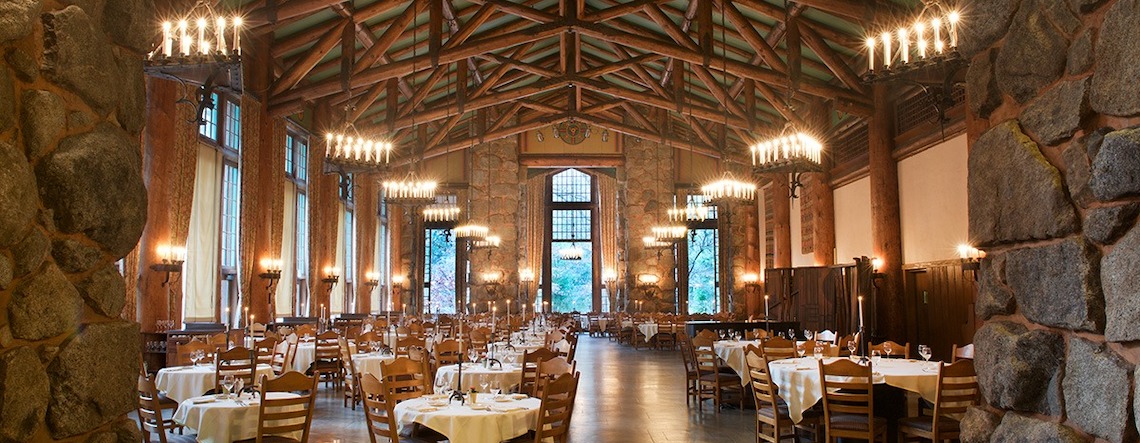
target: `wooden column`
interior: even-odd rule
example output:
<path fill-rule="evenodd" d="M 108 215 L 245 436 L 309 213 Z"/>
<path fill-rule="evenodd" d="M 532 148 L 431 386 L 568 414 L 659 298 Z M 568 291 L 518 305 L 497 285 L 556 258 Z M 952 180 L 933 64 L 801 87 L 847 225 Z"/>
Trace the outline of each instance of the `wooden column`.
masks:
<path fill-rule="evenodd" d="M 325 162 L 322 143 L 315 143 L 310 147 L 308 185 L 310 231 L 309 236 L 310 256 L 309 271 L 310 315 L 318 315 L 321 307 L 330 308 L 328 284 L 321 281 L 325 277 L 324 268 L 335 265 L 335 256 L 337 239 L 338 209 L 338 193 L 339 177 L 335 175 L 327 175 L 323 172 Z M 326 103 L 318 106 L 314 115 L 314 133 L 319 134 L 323 133 L 332 126 L 331 113 Z"/>
<path fill-rule="evenodd" d="M 257 322 L 267 322 L 273 320 L 273 314 L 270 310 L 270 299 L 273 295 L 267 286 L 267 282 L 258 276 L 267 270 L 261 265 L 261 260 L 280 258 L 280 248 L 273 250 L 273 215 L 274 199 L 283 199 L 281 188 L 275 186 L 274 177 L 284 173 L 284 159 L 278 155 L 274 145 L 273 127 L 264 96 L 258 96 L 258 91 L 265 91 L 271 84 L 269 45 L 266 39 L 258 39 L 253 50 L 246 52 L 247 92 L 242 99 L 242 175 L 241 218 L 239 226 L 242 248 L 243 288 L 246 306 Z"/>
<path fill-rule="evenodd" d="M 371 302 L 372 294 L 380 289 L 367 284 L 368 280 L 367 273 L 378 272 L 378 265 L 375 260 L 376 254 L 376 241 L 378 220 L 377 215 L 377 190 L 378 186 L 375 178 L 368 175 L 361 174 L 356 176 L 354 197 L 355 207 L 354 213 L 356 230 L 355 235 L 356 245 L 357 281 L 355 286 L 356 294 L 356 304 L 354 312 L 363 313 L 370 313 L 374 308 Z"/>
<path fill-rule="evenodd" d="M 834 203 L 833 190 L 830 185 L 828 172 L 804 174 L 805 187 L 801 197 L 811 199 L 811 212 L 813 223 L 812 227 L 814 264 L 818 266 L 828 266 L 836 263 L 835 250 L 836 245 Z"/>
<path fill-rule="evenodd" d="M 874 114 L 869 123 L 869 163 L 871 194 L 872 238 L 875 256 L 883 261 L 879 271 L 885 276 L 878 284 L 875 307 L 878 330 L 876 335 L 889 339 L 900 340 L 904 338 L 906 321 L 902 288 L 902 258 L 899 192 L 897 164 L 892 154 L 894 146 L 893 131 L 893 104 L 889 98 L 889 92 L 885 83 L 876 83 L 873 88 Z"/>
<path fill-rule="evenodd" d="M 773 196 L 772 200 L 773 208 L 773 239 L 775 246 L 774 268 L 787 268 L 792 266 L 791 253 L 791 233 L 790 222 L 791 218 L 790 181 L 788 174 L 770 174 Z"/>

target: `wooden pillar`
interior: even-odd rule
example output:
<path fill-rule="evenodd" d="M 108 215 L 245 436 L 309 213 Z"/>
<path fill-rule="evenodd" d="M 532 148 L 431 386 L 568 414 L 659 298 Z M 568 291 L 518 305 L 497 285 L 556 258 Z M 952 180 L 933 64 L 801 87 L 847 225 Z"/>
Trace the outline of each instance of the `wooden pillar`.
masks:
<path fill-rule="evenodd" d="M 835 250 L 836 245 L 835 228 L 834 199 L 833 190 L 830 185 L 829 174 L 825 172 L 805 174 L 805 186 L 802 198 L 811 199 L 810 209 L 813 222 L 812 227 L 814 265 L 819 266 L 828 266 L 836 263 Z"/>
<path fill-rule="evenodd" d="M 310 256 L 309 273 L 310 315 L 319 315 L 322 304 L 328 311 L 330 307 L 330 293 L 329 286 L 321 280 L 326 277 L 324 268 L 335 265 L 338 221 L 338 195 L 339 177 L 335 175 L 325 175 L 324 170 L 325 160 L 321 146 L 310 146 L 309 167 L 309 209 L 310 230 L 309 235 Z M 325 103 L 318 106 L 314 115 L 314 133 L 324 133 L 333 124 L 329 106 Z"/>
<path fill-rule="evenodd" d="M 790 180 L 787 174 L 771 174 L 773 196 L 772 200 L 773 210 L 773 240 L 775 247 L 774 268 L 788 268 L 792 266 L 791 253 L 791 232 L 790 223 L 791 219 Z"/>
<path fill-rule="evenodd" d="M 354 215 L 355 219 L 356 261 L 358 268 L 357 272 L 356 293 L 356 304 L 354 312 L 363 313 L 370 313 L 374 308 L 371 302 L 372 294 L 381 289 L 368 285 L 368 273 L 377 272 L 378 265 L 376 261 L 376 241 L 378 220 L 377 215 L 377 190 L 378 186 L 375 178 L 367 175 L 358 175 L 356 179 L 354 199 L 355 205 Z"/>
<path fill-rule="evenodd" d="M 270 299 L 274 293 L 269 291 L 266 281 L 258 276 L 267 270 L 261 265 L 262 260 L 280 258 L 280 246 L 274 250 L 273 232 L 274 212 L 272 208 L 282 206 L 273 200 L 284 198 L 274 178 L 284 173 L 283 155 L 278 155 L 266 98 L 258 95 L 258 91 L 267 91 L 271 83 L 269 43 L 266 39 L 257 39 L 253 51 L 247 51 L 246 66 L 247 93 L 242 97 L 242 185 L 241 208 L 239 228 L 242 247 L 241 256 L 244 276 L 242 284 L 245 297 L 245 305 L 258 323 L 272 321 L 274 316 L 270 309 Z M 281 218 L 284 214 L 276 214 L 277 219 Z"/>
<path fill-rule="evenodd" d="M 902 285 L 902 258 L 899 192 L 897 165 L 892 153 L 894 147 L 893 130 L 893 104 L 889 98 L 889 91 L 885 83 L 876 83 L 873 88 L 874 114 L 869 123 L 869 166 L 871 193 L 870 198 L 872 222 L 872 239 L 875 256 L 883 261 L 879 270 L 885 277 L 879 281 L 875 304 L 878 333 L 882 338 L 898 340 L 905 338 L 906 324 Z"/>

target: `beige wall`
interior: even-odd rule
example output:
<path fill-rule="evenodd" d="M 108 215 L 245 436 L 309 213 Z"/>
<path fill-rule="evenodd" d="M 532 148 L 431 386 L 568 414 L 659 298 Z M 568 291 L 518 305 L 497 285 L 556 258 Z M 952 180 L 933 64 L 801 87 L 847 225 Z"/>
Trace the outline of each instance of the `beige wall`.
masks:
<path fill-rule="evenodd" d="M 962 134 L 900 161 L 898 168 L 903 253 L 904 263 L 919 263 L 956 258 L 958 244 L 968 243 L 967 157 L 968 153 L 966 135 Z"/>
<path fill-rule="evenodd" d="M 837 263 L 853 263 L 853 257 L 873 255 L 873 246 L 871 238 L 870 178 L 866 177 L 836 189 L 834 195 Z"/>

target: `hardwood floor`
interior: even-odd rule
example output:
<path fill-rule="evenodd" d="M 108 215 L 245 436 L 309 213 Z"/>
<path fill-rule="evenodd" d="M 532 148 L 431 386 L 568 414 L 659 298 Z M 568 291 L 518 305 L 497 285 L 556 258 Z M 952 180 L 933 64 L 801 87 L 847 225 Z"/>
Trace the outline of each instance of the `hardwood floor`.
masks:
<path fill-rule="evenodd" d="M 754 441 L 754 411 L 726 409 L 716 413 L 707 401 L 703 413 L 687 406 L 684 391 L 684 371 L 679 352 L 670 351 L 635 350 L 628 346 L 619 345 L 604 338 L 587 337 L 582 335 L 576 356 L 578 369 L 582 374 L 570 432 L 571 441 L 585 443 L 673 443 L 680 442 L 745 443 Z M 318 402 L 310 440 L 317 443 L 368 442 L 362 412 L 342 407 L 341 393 L 322 388 Z M 423 438 L 400 441 L 423 442 Z"/>

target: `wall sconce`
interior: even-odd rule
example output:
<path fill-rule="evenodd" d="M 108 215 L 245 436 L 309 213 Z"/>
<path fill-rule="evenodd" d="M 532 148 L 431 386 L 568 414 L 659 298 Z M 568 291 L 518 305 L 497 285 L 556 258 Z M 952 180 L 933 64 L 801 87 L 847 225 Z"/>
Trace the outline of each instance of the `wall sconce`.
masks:
<path fill-rule="evenodd" d="M 637 281 L 637 287 L 645 292 L 645 298 L 650 298 L 655 294 L 658 289 L 659 278 L 657 275 L 648 273 L 638 274 Z"/>
<path fill-rule="evenodd" d="M 283 261 L 280 259 L 270 259 L 266 258 L 261 260 L 261 265 L 263 272 L 257 275 L 262 279 L 267 280 L 266 290 L 270 291 L 276 282 L 280 279 L 282 275 Z"/>
<path fill-rule="evenodd" d="M 365 273 L 365 280 L 364 284 L 368 286 L 370 290 L 373 289 L 379 285 L 379 273 L 374 272 L 370 271 Z"/>
<path fill-rule="evenodd" d="M 161 262 L 150 265 L 152 270 L 165 273 L 165 278 L 161 285 L 163 287 L 167 286 L 171 281 L 172 274 L 180 275 L 186 259 L 186 248 L 182 247 L 173 247 L 169 245 L 159 245 L 156 251 Z"/>
<path fill-rule="evenodd" d="M 340 270 L 334 267 L 325 267 L 324 270 L 325 277 L 320 280 L 324 283 L 329 285 L 328 290 L 330 294 L 334 286 L 338 283 L 340 275 Z"/>
<path fill-rule="evenodd" d="M 496 297 L 501 286 L 503 276 L 502 272 L 495 270 L 497 271 L 488 271 L 481 274 L 482 283 L 485 290 L 492 298 Z"/>
<path fill-rule="evenodd" d="M 976 282 L 978 279 L 978 272 L 980 269 L 980 260 L 986 256 L 985 252 L 978 249 L 967 244 L 960 244 L 957 249 L 962 264 L 961 264 L 963 272 L 971 272 L 973 278 Z"/>
<path fill-rule="evenodd" d="M 886 274 L 882 272 L 882 270 L 884 263 L 883 259 L 876 257 L 871 260 L 872 270 L 873 268 L 872 277 L 873 280 L 882 279 L 886 278 Z"/>

